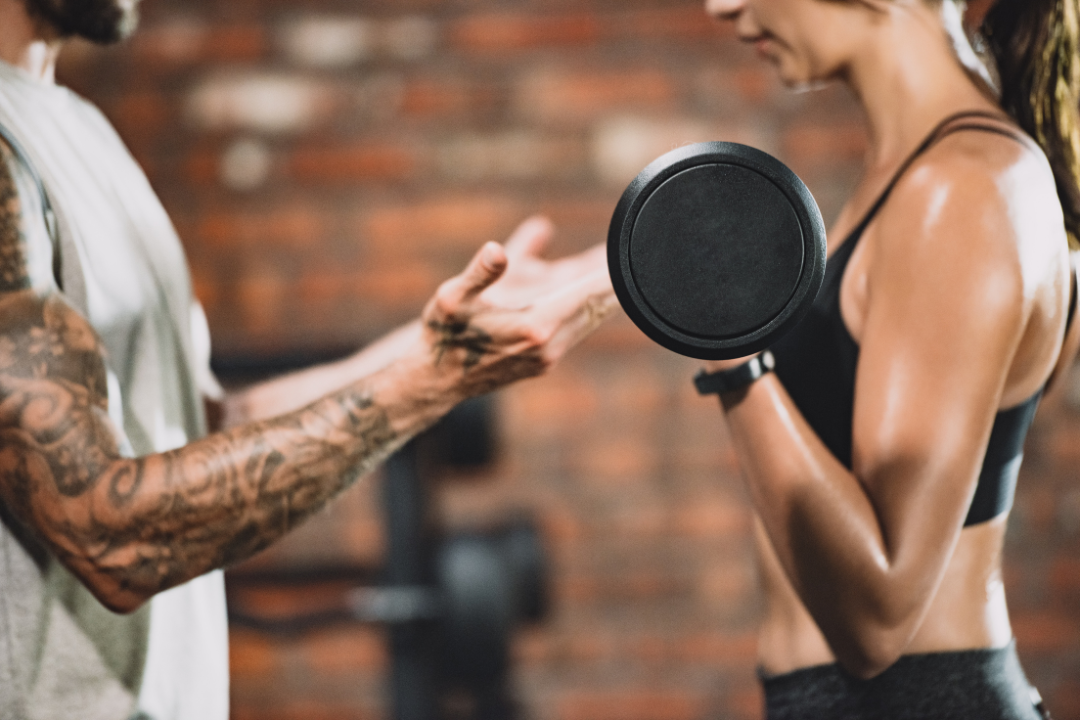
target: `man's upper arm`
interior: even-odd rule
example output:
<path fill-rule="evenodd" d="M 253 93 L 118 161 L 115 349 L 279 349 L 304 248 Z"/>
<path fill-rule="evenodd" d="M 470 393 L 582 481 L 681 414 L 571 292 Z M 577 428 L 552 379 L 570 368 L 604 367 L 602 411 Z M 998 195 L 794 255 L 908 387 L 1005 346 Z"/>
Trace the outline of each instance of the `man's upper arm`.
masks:
<path fill-rule="evenodd" d="M 61 508 L 65 500 L 83 495 L 95 481 L 102 467 L 118 455 L 117 437 L 107 414 L 107 386 L 103 352 L 96 334 L 82 315 L 67 303 L 52 275 L 52 244 L 46 227 L 40 194 L 30 172 L 4 141 L 0 138 L 0 502 L 55 551 L 75 551 L 77 543 L 62 530 L 70 526 L 71 506 Z"/>

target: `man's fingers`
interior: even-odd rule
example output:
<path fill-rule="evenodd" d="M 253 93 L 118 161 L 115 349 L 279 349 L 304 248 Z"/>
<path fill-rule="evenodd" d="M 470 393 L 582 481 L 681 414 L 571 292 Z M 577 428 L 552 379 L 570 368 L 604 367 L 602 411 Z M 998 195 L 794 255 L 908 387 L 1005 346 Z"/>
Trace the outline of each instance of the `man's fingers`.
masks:
<path fill-rule="evenodd" d="M 544 216 L 534 216 L 527 219 L 517 227 L 505 244 L 506 253 L 511 258 L 527 256 L 539 257 L 549 244 L 554 234 L 554 224 Z"/>
<path fill-rule="evenodd" d="M 607 268 L 589 273 L 561 289 L 539 300 L 534 306 L 537 313 L 558 326 L 549 344 L 548 354 L 554 361 L 594 330 L 620 306 L 613 290 Z"/>
<path fill-rule="evenodd" d="M 470 301 L 497 280 L 504 273 L 507 266 L 507 258 L 504 250 L 498 243 L 488 242 L 476 253 L 462 273 L 444 283 L 439 292 L 439 299 L 444 311 L 454 314 L 459 306 Z"/>

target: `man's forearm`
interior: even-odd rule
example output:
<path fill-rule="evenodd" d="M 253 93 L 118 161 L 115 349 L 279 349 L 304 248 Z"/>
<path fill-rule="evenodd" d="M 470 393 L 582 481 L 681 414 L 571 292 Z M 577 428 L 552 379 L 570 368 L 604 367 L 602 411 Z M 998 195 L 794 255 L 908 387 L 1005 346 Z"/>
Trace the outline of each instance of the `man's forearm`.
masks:
<path fill-rule="evenodd" d="M 91 513 L 78 525 L 57 524 L 52 535 L 70 541 L 70 565 L 84 565 L 100 594 L 118 609 L 134 607 L 155 593 L 203 573 L 249 557 L 289 531 L 395 450 L 408 436 L 394 432 L 385 410 L 365 387 L 347 389 L 293 413 L 205 438 L 174 451 L 133 460 L 116 460 L 104 468 L 92 490 Z"/>
<path fill-rule="evenodd" d="M 248 422 L 267 419 L 284 413 L 293 411 L 382 369 L 401 357 L 418 339 L 422 330 L 419 321 L 413 321 L 393 331 L 354 354 L 340 360 L 291 373 L 227 394 L 222 403 L 223 409 L 222 428 L 235 427 Z"/>

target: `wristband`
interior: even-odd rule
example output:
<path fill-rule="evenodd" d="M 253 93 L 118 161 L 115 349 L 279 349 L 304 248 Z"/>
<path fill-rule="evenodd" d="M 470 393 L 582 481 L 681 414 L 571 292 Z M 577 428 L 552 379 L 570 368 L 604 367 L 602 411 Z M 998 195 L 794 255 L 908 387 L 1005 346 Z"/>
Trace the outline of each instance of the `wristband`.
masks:
<path fill-rule="evenodd" d="M 709 373 L 702 369 L 694 378 L 694 384 L 699 394 L 724 394 L 745 388 L 764 375 L 774 369 L 775 361 L 772 354 L 769 350 L 765 350 L 743 363 L 733 368 Z"/>

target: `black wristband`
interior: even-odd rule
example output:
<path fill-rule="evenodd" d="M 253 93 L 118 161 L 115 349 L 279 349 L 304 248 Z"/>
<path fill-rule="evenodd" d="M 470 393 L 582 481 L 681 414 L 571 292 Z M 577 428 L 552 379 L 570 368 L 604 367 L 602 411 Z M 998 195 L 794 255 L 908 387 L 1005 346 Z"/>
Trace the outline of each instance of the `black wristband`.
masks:
<path fill-rule="evenodd" d="M 742 389 L 774 369 L 775 361 L 773 355 L 769 350 L 765 350 L 736 367 L 711 373 L 701 370 L 694 378 L 694 384 L 699 394 L 722 394 Z"/>

